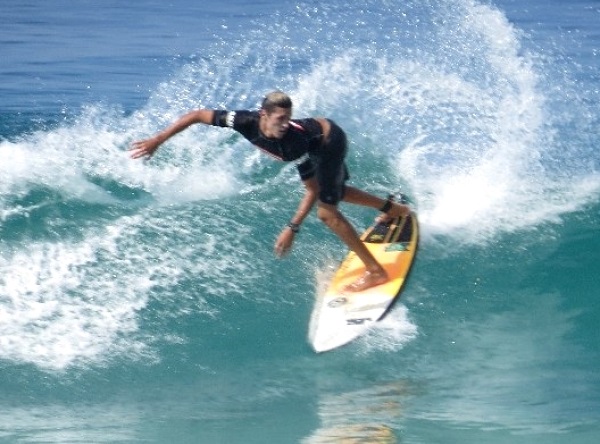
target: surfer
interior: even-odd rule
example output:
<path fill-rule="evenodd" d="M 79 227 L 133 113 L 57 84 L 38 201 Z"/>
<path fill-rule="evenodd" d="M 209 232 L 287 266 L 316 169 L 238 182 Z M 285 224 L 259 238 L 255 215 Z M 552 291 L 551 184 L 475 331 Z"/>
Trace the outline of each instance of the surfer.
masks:
<path fill-rule="evenodd" d="M 132 159 L 150 158 L 166 140 L 194 124 L 198 123 L 234 129 L 259 148 L 279 160 L 295 162 L 301 179 L 305 187 L 305 193 L 288 225 L 282 230 L 275 242 L 275 253 L 280 257 L 288 253 L 303 221 L 317 202 L 317 215 L 365 264 L 366 272 L 345 290 L 355 292 L 385 283 L 388 279 L 387 273 L 364 245 L 355 229 L 338 209 L 338 202 L 343 201 L 377 209 L 390 217 L 406 216 L 410 211 L 409 207 L 376 196 L 346 184 L 349 176 L 345 162 L 347 143 L 345 132 L 332 120 L 323 118 L 292 119 L 292 101 L 288 95 L 280 91 L 273 91 L 264 98 L 259 111 L 234 111 L 198 109 L 185 114 L 165 129 L 150 138 L 134 142 L 130 148 Z"/>

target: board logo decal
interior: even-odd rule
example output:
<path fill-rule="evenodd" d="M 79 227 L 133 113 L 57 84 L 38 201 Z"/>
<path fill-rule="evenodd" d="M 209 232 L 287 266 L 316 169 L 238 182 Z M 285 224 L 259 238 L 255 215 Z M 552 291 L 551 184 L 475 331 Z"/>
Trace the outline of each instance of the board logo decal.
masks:
<path fill-rule="evenodd" d="M 409 251 L 409 243 L 407 242 L 401 242 L 399 243 L 393 243 L 386 247 L 385 251 L 387 252 L 402 251 Z"/>
<path fill-rule="evenodd" d="M 331 308 L 336 308 L 341 306 L 347 304 L 348 301 L 347 298 L 343 297 L 339 297 L 332 300 L 328 303 L 328 306 Z"/>
<path fill-rule="evenodd" d="M 347 325 L 361 325 L 368 321 L 372 321 L 372 319 L 370 318 L 359 318 L 357 319 L 348 319 L 347 321 Z"/>

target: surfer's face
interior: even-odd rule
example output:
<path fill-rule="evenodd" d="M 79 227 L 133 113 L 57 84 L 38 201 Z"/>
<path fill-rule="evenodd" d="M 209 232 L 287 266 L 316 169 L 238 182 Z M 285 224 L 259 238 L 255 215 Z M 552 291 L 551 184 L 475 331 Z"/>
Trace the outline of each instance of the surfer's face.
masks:
<path fill-rule="evenodd" d="M 285 108 L 276 107 L 270 113 L 265 110 L 261 110 L 260 127 L 261 130 L 266 137 L 271 138 L 280 139 L 284 137 L 288 130 L 292 112 L 292 108 Z"/>

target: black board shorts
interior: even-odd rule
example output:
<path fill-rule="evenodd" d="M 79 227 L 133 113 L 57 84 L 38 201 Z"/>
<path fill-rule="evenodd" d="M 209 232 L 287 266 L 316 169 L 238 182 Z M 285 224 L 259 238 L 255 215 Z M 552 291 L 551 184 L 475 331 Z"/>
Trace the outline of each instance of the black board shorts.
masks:
<path fill-rule="evenodd" d="M 349 175 L 345 160 L 347 152 L 347 139 L 343 130 L 334 122 L 329 120 L 331 127 L 329 135 L 318 153 L 318 158 L 316 159 L 316 177 L 319 187 L 319 200 L 324 203 L 333 205 L 337 205 L 343 198 L 345 189 L 345 182 L 349 179 Z"/>

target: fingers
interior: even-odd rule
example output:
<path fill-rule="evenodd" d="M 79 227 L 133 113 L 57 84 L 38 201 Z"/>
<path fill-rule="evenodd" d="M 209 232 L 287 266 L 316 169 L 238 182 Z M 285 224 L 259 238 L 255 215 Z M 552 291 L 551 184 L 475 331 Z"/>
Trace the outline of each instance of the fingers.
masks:
<path fill-rule="evenodd" d="M 137 141 L 132 143 L 129 149 L 131 152 L 130 157 L 133 159 L 138 159 L 144 157 L 150 158 L 153 154 L 155 150 L 151 144 L 146 139 L 141 141 Z"/>
<path fill-rule="evenodd" d="M 279 243 L 276 243 L 274 251 L 276 256 L 280 258 L 283 257 L 288 254 L 290 250 L 289 246 L 284 245 Z"/>
<path fill-rule="evenodd" d="M 285 256 L 289 251 L 289 249 L 281 245 L 276 245 L 275 250 L 275 255 L 280 258 Z"/>
<path fill-rule="evenodd" d="M 283 257 L 289 253 L 292 247 L 293 241 L 293 237 L 290 237 L 291 230 L 284 230 L 279 236 L 276 241 L 274 247 L 274 252 L 276 256 L 280 258 Z"/>
<path fill-rule="evenodd" d="M 282 240 L 278 240 L 275 244 L 275 246 L 274 251 L 276 256 L 281 258 L 288 254 L 291 249 L 291 243 Z"/>

